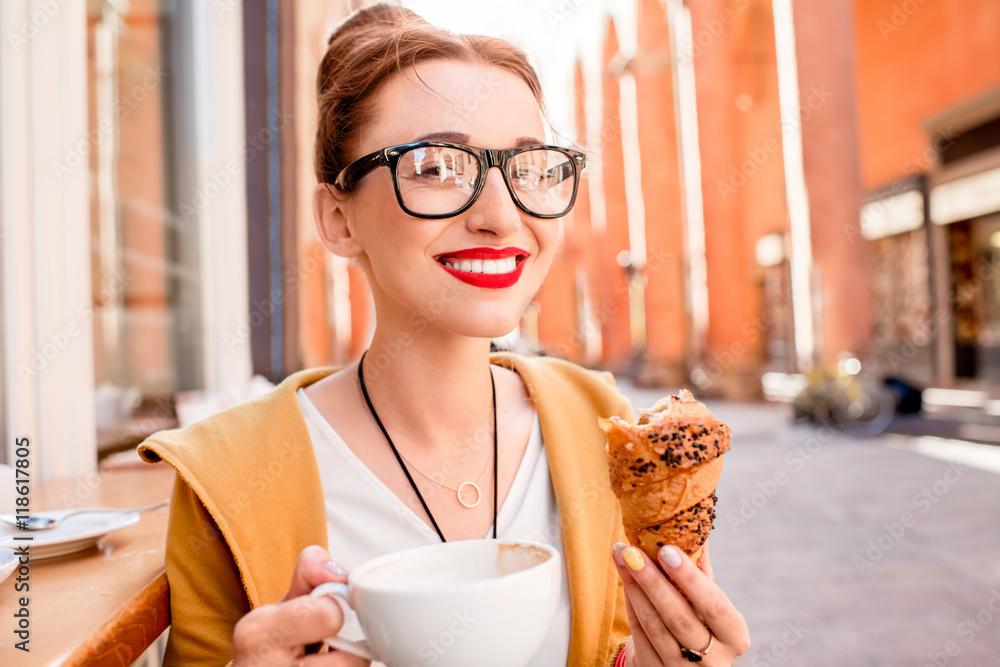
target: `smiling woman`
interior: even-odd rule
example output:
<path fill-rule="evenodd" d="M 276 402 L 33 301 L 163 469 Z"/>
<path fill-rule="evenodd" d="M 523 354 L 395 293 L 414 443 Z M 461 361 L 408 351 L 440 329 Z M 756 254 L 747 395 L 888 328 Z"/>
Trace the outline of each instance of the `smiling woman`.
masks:
<path fill-rule="evenodd" d="M 529 665 L 667 665 L 686 661 L 673 631 L 690 643 L 712 646 L 711 665 L 727 664 L 744 649 L 745 624 L 719 589 L 688 560 L 671 560 L 672 576 L 698 610 L 689 605 L 654 567 L 629 575 L 615 569 L 611 546 L 623 539 L 619 506 L 610 489 L 600 417 L 633 415 L 610 376 L 560 361 L 490 354 L 490 340 L 513 330 L 549 272 L 563 217 L 572 209 L 585 156 L 569 148 L 546 145 L 539 81 L 523 53 L 499 38 L 452 35 L 395 6 L 381 5 L 354 13 L 332 33 L 317 79 L 319 108 L 313 212 L 320 238 L 327 251 L 355 261 L 368 276 L 378 323 L 368 353 L 348 369 L 321 368 L 292 374 L 272 393 L 178 431 L 159 433 L 142 446 L 144 457 L 169 461 L 180 473 L 174 496 L 167 556 L 172 623 L 166 663 L 208 664 L 232 656 L 235 665 L 368 665 L 365 659 L 338 649 L 313 657 L 315 643 L 335 636 L 337 647 L 361 638 L 355 620 L 328 597 L 308 595 L 319 584 L 347 581 L 347 573 L 374 558 L 442 541 L 493 539 L 544 541 L 561 554 L 563 587 L 545 641 Z M 243 487 L 280 458 L 281 468 L 251 492 Z M 432 664 L 436 656 L 414 656 L 414 664 Z M 713 622 L 708 633 L 698 614 Z"/>

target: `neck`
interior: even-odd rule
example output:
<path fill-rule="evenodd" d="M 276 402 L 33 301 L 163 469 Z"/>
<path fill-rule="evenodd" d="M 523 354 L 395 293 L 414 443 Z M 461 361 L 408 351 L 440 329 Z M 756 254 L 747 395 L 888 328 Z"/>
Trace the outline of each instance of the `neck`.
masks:
<path fill-rule="evenodd" d="M 466 445 L 475 438 L 492 441 L 492 393 L 489 360 L 489 340 L 452 335 L 430 330 L 417 335 L 408 330 L 379 326 L 364 361 L 365 386 L 379 417 L 397 445 L 412 459 L 414 455 L 438 460 L 449 455 L 456 446 Z"/>

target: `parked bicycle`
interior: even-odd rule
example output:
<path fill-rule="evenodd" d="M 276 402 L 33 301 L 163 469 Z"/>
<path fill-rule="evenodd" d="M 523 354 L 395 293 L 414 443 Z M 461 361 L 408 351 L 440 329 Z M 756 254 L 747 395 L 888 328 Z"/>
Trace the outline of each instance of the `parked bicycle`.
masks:
<path fill-rule="evenodd" d="M 896 397 L 880 378 L 862 372 L 861 361 L 853 357 L 844 357 L 835 364 L 824 366 L 817 366 L 806 373 L 807 384 L 793 401 L 793 412 L 796 420 L 807 420 L 840 430 L 854 437 L 869 438 L 884 433 L 892 421 L 896 410 Z"/>

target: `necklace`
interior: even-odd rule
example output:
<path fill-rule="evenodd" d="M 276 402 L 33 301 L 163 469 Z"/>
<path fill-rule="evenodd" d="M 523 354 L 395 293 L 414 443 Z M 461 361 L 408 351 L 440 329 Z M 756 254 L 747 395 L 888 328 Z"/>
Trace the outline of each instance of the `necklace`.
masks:
<path fill-rule="evenodd" d="M 445 538 L 412 477 L 400 454 L 394 445 L 372 404 L 365 385 L 363 374 L 363 365 L 367 350 L 362 356 L 358 365 L 358 377 L 361 390 L 366 403 L 372 415 L 387 441 L 409 482 L 442 542 L 446 542 Z M 494 478 L 493 491 L 493 539 L 497 538 L 497 446 L 497 435 L 496 394 L 494 376 L 490 368 L 492 395 L 493 439 Z M 466 482 L 457 489 L 448 489 L 455 491 L 458 495 L 459 500 L 465 507 L 471 507 L 462 501 L 461 490 L 467 485 L 473 486 L 477 492 L 477 498 L 476 505 L 478 505 L 480 493 L 479 488 L 475 483 Z M 418 470 L 422 474 L 427 475 Z"/>
<path fill-rule="evenodd" d="M 481 471 L 477 477 L 475 482 L 469 481 L 461 483 L 457 489 L 446 485 L 426 473 L 413 464 L 408 458 L 400 454 L 404 461 L 411 467 L 423 476 L 438 485 L 455 493 L 460 504 L 467 508 L 471 509 L 476 507 L 480 504 L 481 498 L 481 491 L 477 483 L 481 479 L 489 464 L 490 459 L 488 458 Z M 477 496 L 474 502 L 468 503 L 463 499 L 462 495 L 463 491 L 467 486 L 476 491 Z"/>

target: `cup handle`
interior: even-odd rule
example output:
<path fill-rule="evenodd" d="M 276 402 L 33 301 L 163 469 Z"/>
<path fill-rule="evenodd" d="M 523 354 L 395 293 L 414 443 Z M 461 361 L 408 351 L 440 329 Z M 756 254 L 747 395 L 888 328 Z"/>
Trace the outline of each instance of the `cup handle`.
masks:
<path fill-rule="evenodd" d="M 328 582 L 316 586 L 309 594 L 313 596 L 325 595 L 335 600 L 340 606 L 345 618 L 348 610 L 352 610 L 348 601 L 348 585 L 337 582 Z M 323 640 L 324 644 L 332 648 L 348 652 L 369 660 L 376 660 L 369 647 L 367 641 L 353 641 L 335 636 Z"/>

